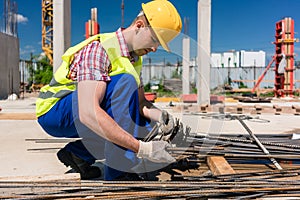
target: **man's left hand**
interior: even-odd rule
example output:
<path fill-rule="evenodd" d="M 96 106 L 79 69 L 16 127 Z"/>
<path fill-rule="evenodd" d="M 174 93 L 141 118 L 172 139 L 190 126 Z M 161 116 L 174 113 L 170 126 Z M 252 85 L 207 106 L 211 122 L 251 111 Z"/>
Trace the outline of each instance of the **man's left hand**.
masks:
<path fill-rule="evenodd" d="M 164 110 L 163 109 L 161 115 L 159 119 L 159 123 L 161 124 L 161 130 L 162 130 L 164 134 L 168 134 L 169 133 L 173 130 L 174 126 L 174 121 L 173 116 L 166 111 Z"/>

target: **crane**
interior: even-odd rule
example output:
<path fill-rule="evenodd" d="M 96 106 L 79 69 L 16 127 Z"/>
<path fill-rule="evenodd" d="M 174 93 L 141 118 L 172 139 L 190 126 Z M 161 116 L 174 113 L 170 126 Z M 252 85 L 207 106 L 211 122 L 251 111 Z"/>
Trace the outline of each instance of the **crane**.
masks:
<path fill-rule="evenodd" d="M 53 62 L 53 0 L 42 0 L 42 49 L 49 60 L 49 61 L 52 66 Z"/>

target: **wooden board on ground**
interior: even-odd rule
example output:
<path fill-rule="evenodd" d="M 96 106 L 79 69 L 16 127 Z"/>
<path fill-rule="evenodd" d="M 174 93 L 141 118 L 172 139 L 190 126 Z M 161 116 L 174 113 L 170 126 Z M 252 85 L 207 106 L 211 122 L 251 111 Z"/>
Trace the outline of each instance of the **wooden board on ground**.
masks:
<path fill-rule="evenodd" d="M 69 173 L 65 174 L 50 174 L 34 176 L 18 176 L 4 177 L 0 177 L 0 182 L 48 182 L 55 181 L 67 181 L 71 182 L 72 181 L 76 181 L 80 182 L 80 174 L 78 173 Z"/>
<path fill-rule="evenodd" d="M 0 177 L 0 199 L 40 199 L 38 195 L 49 194 L 47 195 L 64 193 L 64 191 L 68 191 L 77 190 L 80 188 L 81 182 L 79 173 L 70 173 L 66 174 L 61 174 L 33 176 L 26 176 L 4 177 Z M 63 187 L 60 185 L 64 185 Z"/>
<path fill-rule="evenodd" d="M 228 162 L 227 162 L 225 158 L 221 156 L 208 156 L 207 159 L 207 163 L 213 175 L 218 175 L 231 174 L 235 174 L 235 172 Z"/>
<path fill-rule="evenodd" d="M 34 113 L 0 113 L 0 120 L 36 120 L 36 114 Z"/>

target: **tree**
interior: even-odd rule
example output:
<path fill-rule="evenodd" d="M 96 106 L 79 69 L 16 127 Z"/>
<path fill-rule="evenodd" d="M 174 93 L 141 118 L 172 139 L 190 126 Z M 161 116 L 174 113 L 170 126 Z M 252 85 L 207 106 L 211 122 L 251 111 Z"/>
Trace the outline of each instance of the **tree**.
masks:
<path fill-rule="evenodd" d="M 47 57 L 45 56 L 44 56 L 37 62 L 39 63 L 38 68 L 35 73 L 35 79 L 36 83 L 46 84 L 50 83 L 51 80 L 53 75 L 53 67 L 48 61 Z"/>
<path fill-rule="evenodd" d="M 46 56 L 32 56 L 30 61 L 29 62 L 29 69 L 28 69 L 30 73 L 29 83 L 40 84 L 45 84 L 43 85 L 50 83 L 51 80 L 53 75 L 53 68 L 51 64 L 49 62 Z M 34 67 L 34 63 L 36 63 L 36 67 Z"/>

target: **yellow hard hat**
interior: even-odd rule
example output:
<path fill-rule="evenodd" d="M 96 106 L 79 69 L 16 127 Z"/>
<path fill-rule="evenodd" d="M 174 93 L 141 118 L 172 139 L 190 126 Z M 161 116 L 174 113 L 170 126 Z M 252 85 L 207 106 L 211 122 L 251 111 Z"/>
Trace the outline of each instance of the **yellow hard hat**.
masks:
<path fill-rule="evenodd" d="M 171 3 L 167 0 L 154 0 L 145 4 L 143 2 L 142 7 L 142 9 L 150 25 L 154 31 L 161 45 L 166 51 L 170 52 L 170 50 L 167 44 L 169 42 L 177 36 L 181 31 L 182 27 L 182 23 L 181 18 L 173 4 Z"/>

